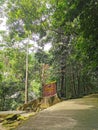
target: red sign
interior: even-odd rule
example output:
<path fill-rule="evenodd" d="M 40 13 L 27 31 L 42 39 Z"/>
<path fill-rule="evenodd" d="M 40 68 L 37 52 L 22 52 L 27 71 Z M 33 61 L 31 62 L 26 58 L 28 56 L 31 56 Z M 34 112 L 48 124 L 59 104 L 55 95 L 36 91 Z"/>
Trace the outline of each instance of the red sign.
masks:
<path fill-rule="evenodd" d="M 54 96 L 56 93 L 56 82 L 55 82 L 48 84 L 44 85 L 43 90 L 43 97 Z"/>

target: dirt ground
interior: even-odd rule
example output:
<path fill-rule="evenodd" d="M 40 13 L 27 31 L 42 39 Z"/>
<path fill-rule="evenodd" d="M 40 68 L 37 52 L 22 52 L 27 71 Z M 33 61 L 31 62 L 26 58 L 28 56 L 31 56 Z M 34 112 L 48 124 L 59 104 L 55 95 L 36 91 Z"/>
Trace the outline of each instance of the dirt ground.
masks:
<path fill-rule="evenodd" d="M 16 130 L 98 130 L 98 95 L 93 95 L 83 98 L 79 99 L 75 99 L 61 102 L 47 109 L 42 111 L 38 114 L 30 118 L 18 127 Z"/>

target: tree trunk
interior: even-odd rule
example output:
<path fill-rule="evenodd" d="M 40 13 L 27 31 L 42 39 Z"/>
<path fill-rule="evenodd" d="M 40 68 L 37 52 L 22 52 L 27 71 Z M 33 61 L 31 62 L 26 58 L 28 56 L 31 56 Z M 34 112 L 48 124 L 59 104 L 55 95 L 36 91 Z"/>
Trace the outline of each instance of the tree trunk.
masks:
<path fill-rule="evenodd" d="M 61 97 L 64 97 L 64 88 L 65 90 L 64 81 L 64 74 L 62 72 L 61 77 Z"/>
<path fill-rule="evenodd" d="M 61 97 L 66 97 L 66 91 L 65 78 L 65 64 L 61 64 Z"/>
<path fill-rule="evenodd" d="M 72 72 L 72 80 L 73 86 L 72 84 L 73 88 L 73 97 L 76 97 L 77 95 L 77 93 L 75 83 L 75 79 L 74 72 Z"/>
<path fill-rule="evenodd" d="M 78 96 L 82 95 L 81 94 L 80 85 L 80 78 L 79 71 L 79 67 L 77 67 L 77 81 L 78 85 L 77 83 L 78 87 L 77 85 L 78 89 Z"/>
<path fill-rule="evenodd" d="M 25 86 L 25 103 L 29 102 L 28 101 L 28 44 L 27 42 L 26 55 L 26 73 Z"/>

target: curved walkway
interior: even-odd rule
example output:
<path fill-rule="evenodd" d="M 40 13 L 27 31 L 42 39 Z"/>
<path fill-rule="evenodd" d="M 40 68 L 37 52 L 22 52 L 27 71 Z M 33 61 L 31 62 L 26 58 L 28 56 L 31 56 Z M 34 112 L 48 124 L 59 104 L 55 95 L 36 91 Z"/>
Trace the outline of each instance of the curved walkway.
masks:
<path fill-rule="evenodd" d="M 17 128 L 16 130 L 98 130 L 98 97 L 95 96 L 94 98 L 90 97 L 88 99 L 88 97 L 80 99 L 76 99 L 72 100 L 64 101 L 53 106 L 43 111 L 26 121 Z"/>

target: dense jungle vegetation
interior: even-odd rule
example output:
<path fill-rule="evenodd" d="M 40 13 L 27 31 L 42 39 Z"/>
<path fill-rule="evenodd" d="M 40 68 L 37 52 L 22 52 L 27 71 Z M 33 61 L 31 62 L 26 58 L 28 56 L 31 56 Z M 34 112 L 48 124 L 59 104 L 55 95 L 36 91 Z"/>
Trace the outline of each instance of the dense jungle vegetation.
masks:
<path fill-rule="evenodd" d="M 2 0 L 0 3 L 0 7 L 1 13 L 0 17 L 4 19 L 6 16 L 6 30 L 0 30 L 0 93 L 0 110 L 11 110 L 15 109 L 20 105 L 37 97 L 42 96 L 42 90 L 43 84 L 50 82 L 57 81 L 57 92 L 59 97 L 68 98 L 74 98 L 81 97 L 88 94 L 97 92 L 98 88 L 98 0 L 35 0 Z M 0 20 L 0 24 L 3 22 Z"/>

